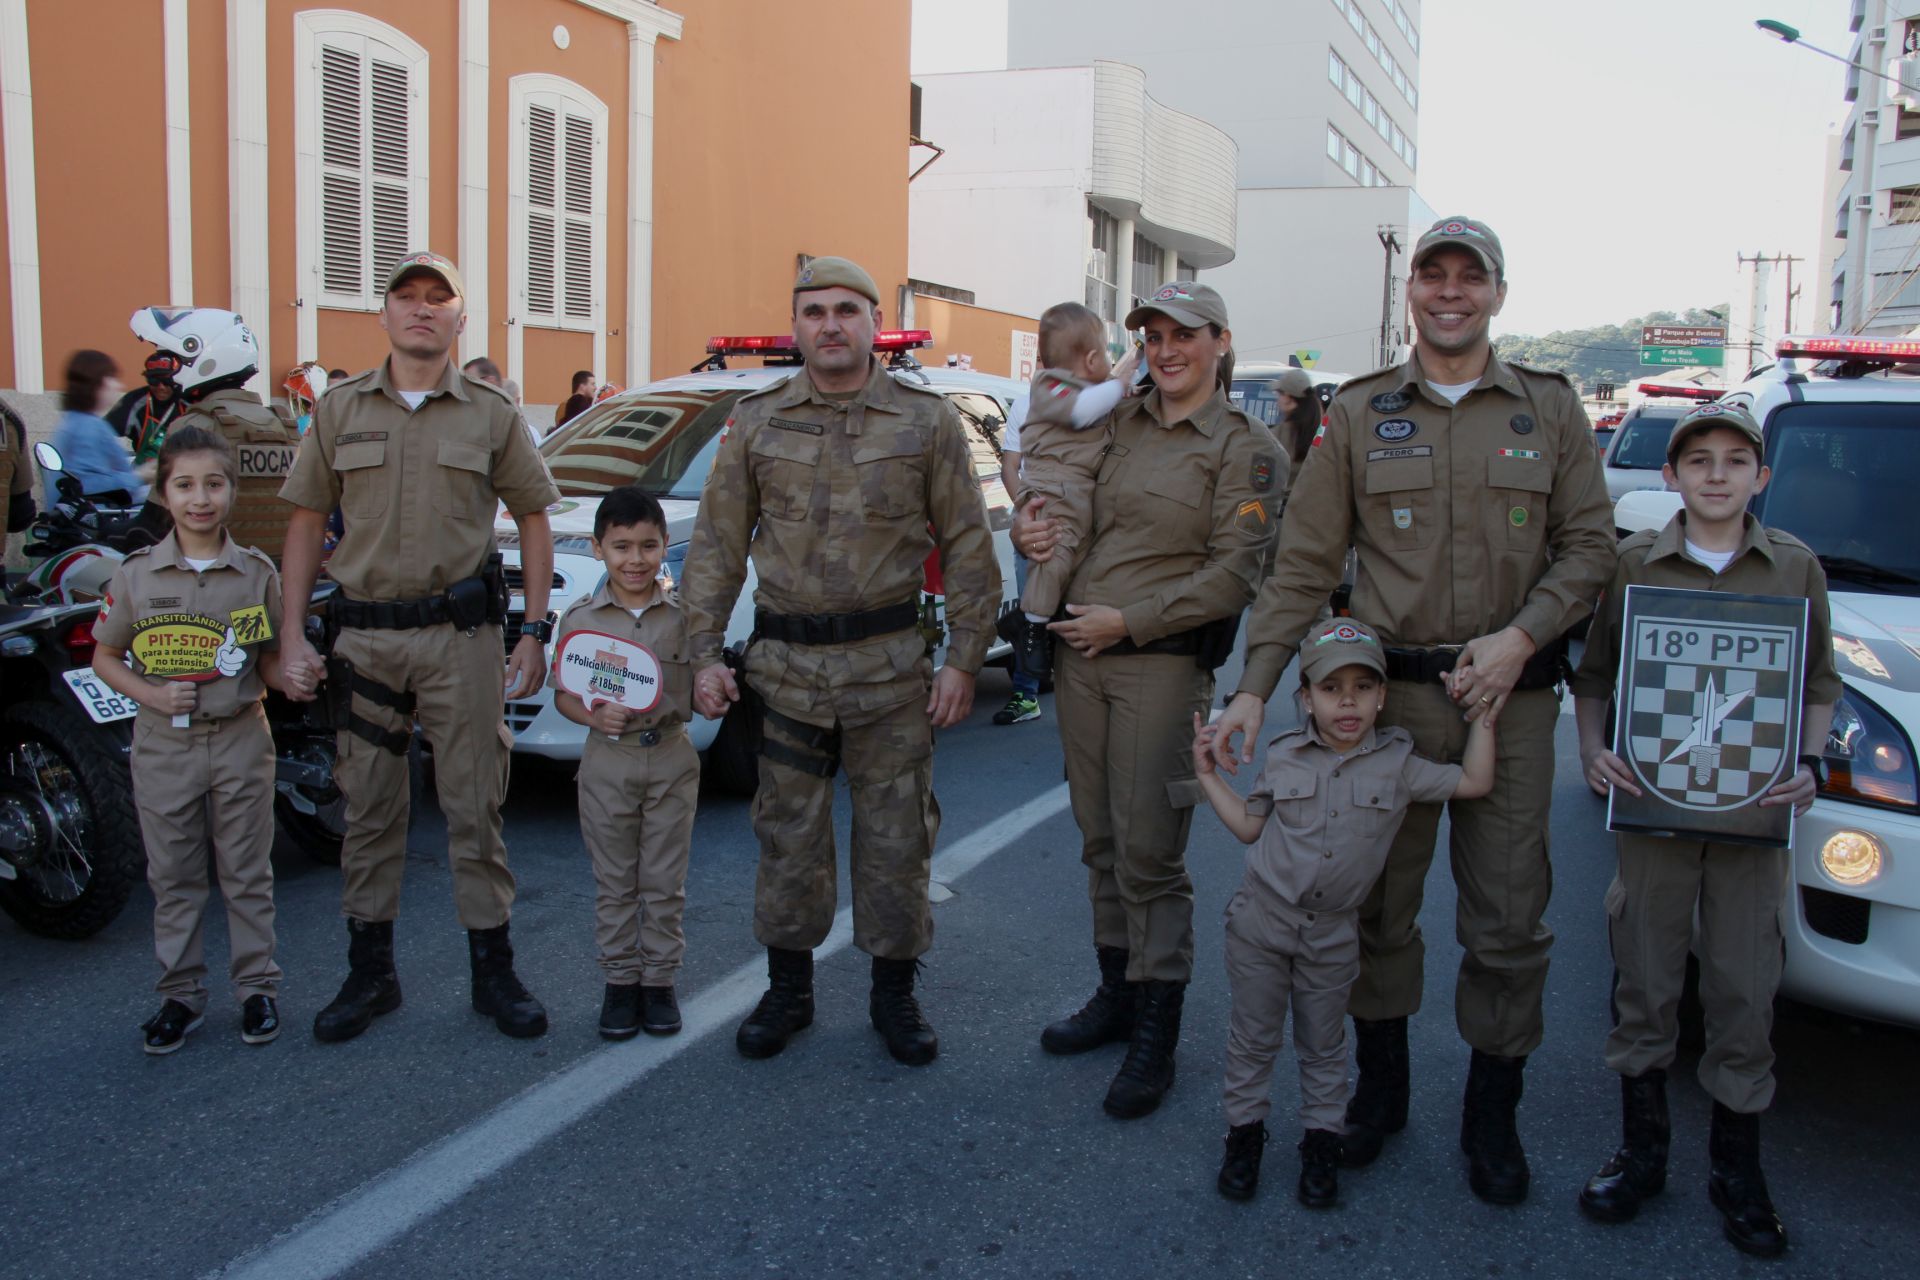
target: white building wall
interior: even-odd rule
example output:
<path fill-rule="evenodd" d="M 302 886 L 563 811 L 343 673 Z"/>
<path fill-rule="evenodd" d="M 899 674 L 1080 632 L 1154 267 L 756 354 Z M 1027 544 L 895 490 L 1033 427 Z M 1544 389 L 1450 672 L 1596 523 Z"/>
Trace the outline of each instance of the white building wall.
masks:
<path fill-rule="evenodd" d="M 1435 213 L 1408 188 L 1265 188 L 1240 191 L 1239 239 L 1234 263 L 1199 274 L 1201 280 L 1219 290 L 1227 304 L 1237 353 L 1242 359 L 1283 361 L 1301 349 L 1321 351 L 1316 367 L 1346 375 L 1377 369 L 1386 253 L 1375 232 L 1383 224 L 1400 228 L 1391 319 L 1395 337 L 1405 339 L 1408 226 L 1417 234 L 1436 219 Z"/>

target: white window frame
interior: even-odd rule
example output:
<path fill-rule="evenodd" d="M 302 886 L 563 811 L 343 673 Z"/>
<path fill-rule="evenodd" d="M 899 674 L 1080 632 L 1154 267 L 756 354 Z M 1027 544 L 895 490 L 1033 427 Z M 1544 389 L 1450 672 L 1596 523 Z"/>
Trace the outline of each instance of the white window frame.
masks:
<path fill-rule="evenodd" d="M 1340 132 L 1330 124 L 1327 128 L 1326 150 L 1328 158 L 1337 164 L 1340 163 L 1344 149 L 1344 139 Z"/>
<path fill-rule="evenodd" d="M 593 339 L 592 368 L 606 376 L 607 253 L 609 109 L 601 99 L 574 81 L 546 73 L 531 73 L 511 77 L 508 82 L 508 378 L 522 379 L 523 333 L 527 328 L 590 333 Z M 564 304 L 563 237 L 556 237 L 556 284 L 554 313 L 534 313 L 528 303 L 528 239 L 530 214 L 528 172 L 530 107 L 544 105 L 564 114 L 583 115 L 592 121 L 593 135 L 590 258 L 592 275 L 590 316 L 583 318 L 566 315 Z M 563 124 L 555 143 L 565 136 Z"/>
<path fill-rule="evenodd" d="M 383 301 L 370 231 L 364 248 L 368 263 L 368 282 L 363 292 L 351 294 L 325 290 L 320 252 L 322 199 L 318 60 L 326 36 L 362 38 L 386 45 L 408 68 L 408 234 L 411 250 L 425 249 L 428 233 L 430 107 L 429 52 L 399 29 L 362 14 L 344 10 L 311 9 L 294 14 L 295 169 L 295 245 L 297 289 L 296 357 L 302 361 L 317 358 L 318 309 L 378 312 Z"/>

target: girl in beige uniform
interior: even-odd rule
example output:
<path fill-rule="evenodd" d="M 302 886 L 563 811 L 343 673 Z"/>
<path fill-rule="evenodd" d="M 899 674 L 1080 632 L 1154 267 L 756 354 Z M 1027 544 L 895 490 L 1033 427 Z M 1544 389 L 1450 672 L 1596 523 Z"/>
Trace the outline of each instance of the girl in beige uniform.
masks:
<path fill-rule="evenodd" d="M 280 585 L 270 558 L 233 542 L 225 528 L 238 478 L 235 458 L 223 437 L 200 428 L 173 429 L 159 455 L 155 489 L 174 521 L 174 530 L 153 547 L 131 554 L 113 576 L 95 631 L 94 672 L 103 683 L 139 703 L 130 765 L 155 904 L 155 943 L 164 1005 L 143 1027 L 146 1053 L 170 1054 L 201 1024 L 207 1000 L 203 934 L 210 850 L 228 911 L 231 977 L 242 1002 L 241 1038 L 248 1044 L 268 1043 L 279 1033 L 272 874 L 274 751 L 261 700 L 264 679 L 279 688 Z"/>

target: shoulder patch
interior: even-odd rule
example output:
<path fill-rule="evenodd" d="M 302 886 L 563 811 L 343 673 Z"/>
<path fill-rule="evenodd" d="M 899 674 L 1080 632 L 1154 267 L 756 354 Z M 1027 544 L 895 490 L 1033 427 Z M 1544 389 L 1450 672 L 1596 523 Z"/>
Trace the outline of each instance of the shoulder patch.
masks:
<path fill-rule="evenodd" d="M 1255 492 L 1263 493 L 1271 490 L 1274 484 L 1275 456 L 1269 453 L 1261 453 L 1254 459 L 1251 470 L 1251 483 Z"/>
<path fill-rule="evenodd" d="M 1369 401 L 1370 408 L 1376 413 L 1389 414 L 1399 413 L 1410 407 L 1413 402 L 1413 394 L 1403 389 L 1373 395 Z M 1383 435 L 1383 439 L 1391 438 Z"/>

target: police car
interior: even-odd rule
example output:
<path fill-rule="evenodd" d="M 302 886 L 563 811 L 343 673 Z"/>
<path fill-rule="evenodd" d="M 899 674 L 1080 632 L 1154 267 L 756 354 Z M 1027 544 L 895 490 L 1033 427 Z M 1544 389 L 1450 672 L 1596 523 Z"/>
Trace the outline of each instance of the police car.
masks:
<path fill-rule="evenodd" d="M 668 520 L 667 571 L 678 578 L 687 554 L 701 492 L 719 446 L 721 431 L 741 397 L 795 373 L 800 354 L 789 336 L 730 336 L 711 339 L 706 360 L 689 374 L 663 379 L 600 401 L 554 432 L 540 446 L 562 498 L 548 509 L 556 549 L 551 608 L 558 611 L 600 586 L 605 570 L 592 554 L 591 537 L 600 495 L 620 485 L 637 484 L 660 500 Z M 939 391 L 955 406 L 963 425 L 988 514 L 1003 579 L 1003 605 L 1014 597 L 1012 502 L 1003 482 L 998 438 L 1012 400 L 1026 389 L 1011 379 L 956 369 L 921 367 L 909 353 L 933 344 L 929 330 L 880 332 L 873 347 L 897 378 Z M 558 714 L 548 686 L 532 697 L 506 702 L 505 718 L 519 752 L 566 760 L 579 759 L 587 730 Z M 691 741 L 706 754 L 709 776 L 726 790 L 751 791 L 757 767 L 735 716 L 716 723 L 697 716 L 689 727 Z M 509 654 L 519 637 L 524 608 L 517 532 L 504 511 L 495 523 L 512 593 L 505 642 Z M 752 627 L 753 572 L 750 566 L 725 637 L 729 646 L 746 641 Z M 943 602 L 932 582 L 924 599 L 937 619 Z M 746 357 L 766 359 L 763 367 L 730 368 L 727 361 Z M 1006 659 L 1011 649 L 996 638 L 988 659 Z"/>
<path fill-rule="evenodd" d="M 1271 428 L 1277 429 L 1282 417 L 1277 399 L 1279 378 L 1294 366 L 1278 362 L 1254 361 L 1236 361 L 1228 397 L 1234 405 Z M 1331 401 L 1332 395 L 1351 375 L 1312 369 L 1307 371 L 1324 406 Z"/>
<path fill-rule="evenodd" d="M 1603 456 L 1604 476 L 1610 499 L 1616 502 L 1628 493 L 1638 490 L 1666 488 L 1661 472 L 1666 460 L 1666 444 L 1674 424 L 1700 402 L 1720 398 L 1721 388 L 1641 382 L 1636 389 L 1643 399 L 1626 409 L 1606 444 Z"/>
<path fill-rule="evenodd" d="M 1751 506 L 1756 517 L 1803 540 L 1817 553 L 1828 577 L 1835 663 L 1846 687 L 1824 750 L 1830 776 L 1809 813 L 1796 822 L 1782 994 L 1816 1005 L 1887 1022 L 1920 1027 L 1920 780 L 1914 746 L 1920 718 L 1920 397 L 1920 341 L 1837 336 L 1783 338 L 1777 348 L 1778 363 L 1760 369 L 1722 398 L 1748 409 L 1763 426 L 1772 480 Z M 1641 490 L 1620 499 L 1615 524 L 1627 533 L 1663 526 L 1681 504 L 1677 493 Z"/>

